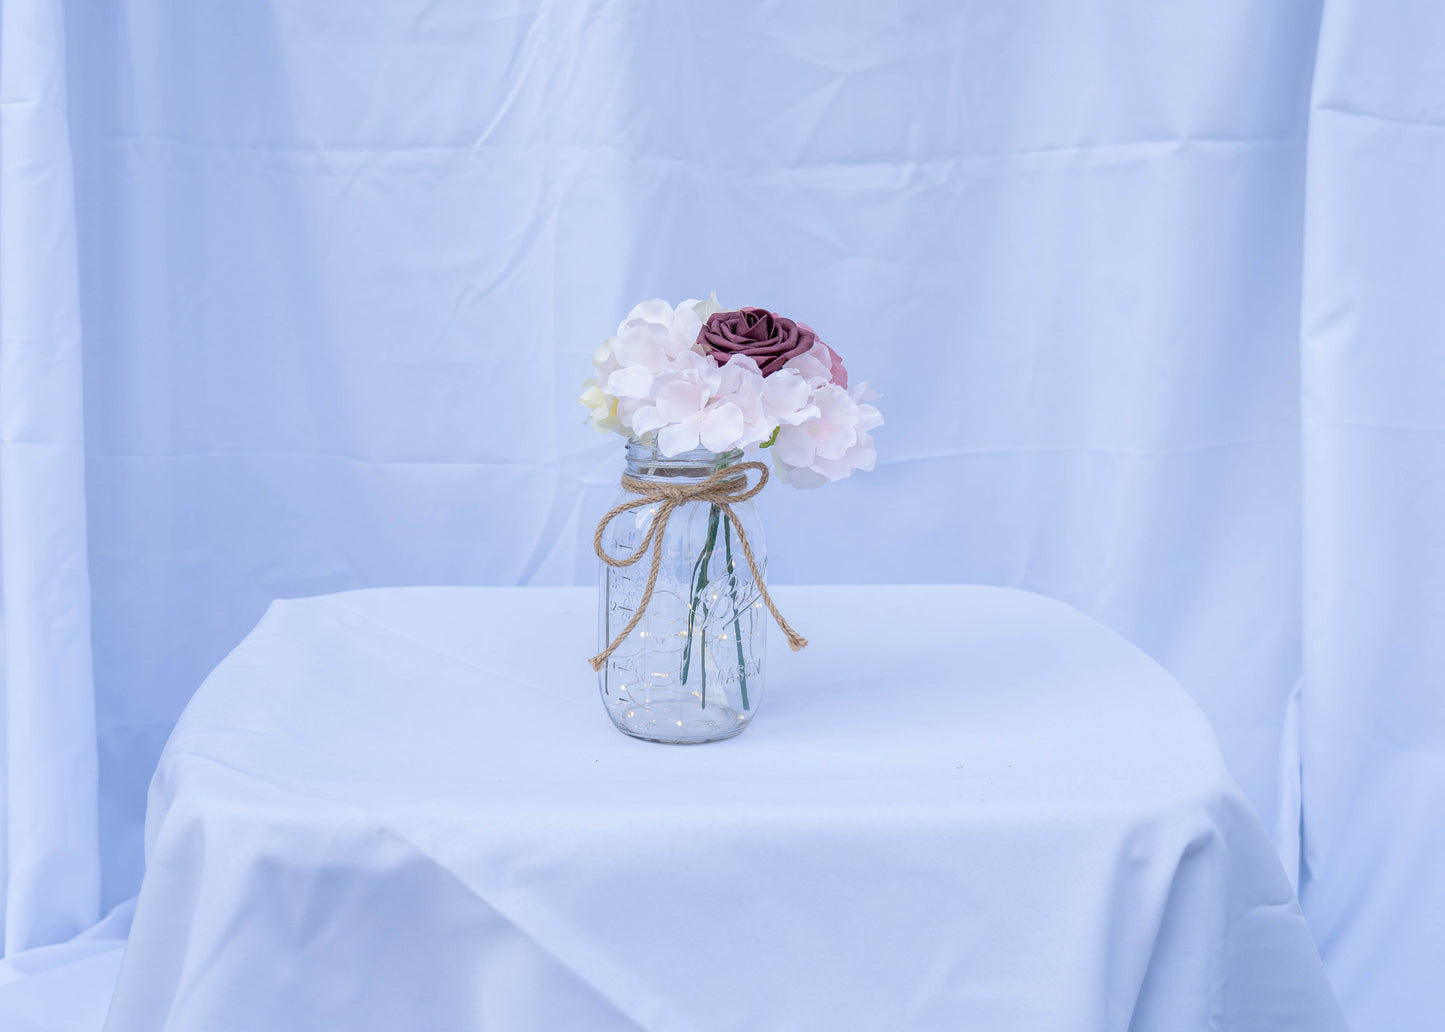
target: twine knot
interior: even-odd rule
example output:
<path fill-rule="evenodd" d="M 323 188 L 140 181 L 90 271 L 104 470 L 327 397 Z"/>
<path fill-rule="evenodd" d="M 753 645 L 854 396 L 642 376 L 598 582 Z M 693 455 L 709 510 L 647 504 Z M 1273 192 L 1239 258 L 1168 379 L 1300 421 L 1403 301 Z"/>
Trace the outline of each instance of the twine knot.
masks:
<path fill-rule="evenodd" d="M 693 501 L 707 502 L 717 508 L 736 530 L 740 544 L 764 603 L 787 638 L 790 649 L 798 651 L 807 645 L 807 641 L 786 622 L 768 593 L 744 529 L 731 506 L 750 500 L 760 492 L 769 480 L 769 472 L 765 464 L 754 460 L 726 468 L 696 484 L 669 484 L 644 481 L 625 474 L 621 479 L 621 487 L 638 497 L 618 504 L 601 518 L 594 534 L 594 549 L 600 560 L 613 568 L 624 568 L 635 564 L 651 550 L 652 556 L 650 572 L 641 598 L 631 618 L 604 651 L 588 660 L 593 671 L 599 671 L 641 620 L 652 597 L 661 566 L 663 539 L 669 519 L 678 507 Z M 604 531 L 614 519 L 627 512 L 652 503 L 659 506 L 642 541 L 630 555 L 619 558 L 608 553 L 603 544 Z M 758 471 L 759 478 L 756 484 L 749 485 L 749 471 Z"/>

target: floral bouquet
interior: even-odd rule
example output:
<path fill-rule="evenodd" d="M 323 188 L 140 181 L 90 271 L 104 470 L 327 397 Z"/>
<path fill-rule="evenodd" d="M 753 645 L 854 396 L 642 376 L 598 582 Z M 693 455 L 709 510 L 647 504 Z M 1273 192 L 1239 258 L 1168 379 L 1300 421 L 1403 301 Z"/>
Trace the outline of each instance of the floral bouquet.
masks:
<path fill-rule="evenodd" d="M 769 448 L 775 468 L 785 482 L 799 488 L 813 488 L 873 468 L 877 452 L 869 432 L 884 422 L 866 382 L 849 388 L 847 371 L 839 355 L 810 327 L 761 308 L 722 309 L 714 295 L 706 301 L 685 300 L 675 308 L 657 299 L 639 304 L 593 355 L 595 377 L 586 381 L 579 401 L 590 410 L 594 428 L 646 441 L 652 434 L 661 453 L 671 457 L 701 446 L 713 452 Z"/>
<path fill-rule="evenodd" d="M 599 672 L 604 703 L 618 728 L 637 737 L 670 742 L 709 741 L 739 733 L 750 721 L 762 683 L 763 608 L 770 612 L 796 651 L 807 643 L 782 617 L 763 584 L 760 529 L 750 502 L 769 480 L 768 466 L 754 458 L 766 449 L 779 476 L 794 487 L 811 488 L 873 468 L 877 456 L 870 431 L 883 423 L 866 383 L 850 387 L 844 362 L 810 327 L 762 308 L 723 309 L 714 297 L 672 306 L 659 299 L 638 304 L 593 357 L 594 372 L 580 398 L 595 429 L 628 437 L 628 468 L 622 479 L 623 497 L 598 524 L 593 546 L 603 563 L 602 651 L 589 662 Z M 649 554 L 651 559 L 645 581 L 632 569 Z"/>

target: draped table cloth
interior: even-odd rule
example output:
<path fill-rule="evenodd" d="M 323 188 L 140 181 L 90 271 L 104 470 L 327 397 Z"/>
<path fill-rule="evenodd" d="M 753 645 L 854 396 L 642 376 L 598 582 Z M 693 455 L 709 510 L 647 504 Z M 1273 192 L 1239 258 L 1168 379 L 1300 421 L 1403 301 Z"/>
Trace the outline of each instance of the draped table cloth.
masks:
<path fill-rule="evenodd" d="M 768 1030 L 1332 1030 L 1344 1027 L 1291 889 L 1260 823 L 1227 773 L 1207 721 L 1179 685 L 1135 647 L 1061 603 L 1015 590 L 960 586 L 779 588 L 778 603 L 813 645 L 795 656 L 773 634 L 766 691 L 756 723 L 736 740 L 699 746 L 665 746 L 628 739 L 610 726 L 585 659 L 596 647 L 595 591 L 576 588 L 386 588 L 278 603 L 197 692 L 170 740 L 152 785 L 147 824 L 147 870 L 107 1026 L 108 1030 Z"/>

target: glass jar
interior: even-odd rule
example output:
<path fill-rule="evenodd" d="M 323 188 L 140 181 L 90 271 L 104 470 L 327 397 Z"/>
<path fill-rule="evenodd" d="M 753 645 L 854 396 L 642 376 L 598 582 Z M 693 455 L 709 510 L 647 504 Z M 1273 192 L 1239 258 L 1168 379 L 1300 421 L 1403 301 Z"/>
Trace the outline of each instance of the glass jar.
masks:
<path fill-rule="evenodd" d="M 678 504 L 666 525 L 658 577 L 640 621 L 599 669 L 600 695 L 613 722 L 623 733 L 654 742 L 697 743 L 729 738 L 744 731 L 756 711 L 763 689 L 767 610 L 740 545 L 738 530 L 718 507 L 704 500 Z M 647 503 L 616 515 L 603 530 L 602 547 L 611 557 L 628 558 L 646 543 L 648 553 L 628 567 L 601 565 L 600 638 L 604 650 L 633 617 L 644 596 L 652 562 L 651 543 L 645 541 L 661 503 Z M 742 452 L 713 453 L 702 448 L 665 458 L 653 444 L 628 441 L 626 474 L 645 485 L 694 485 L 742 460 Z M 751 500 L 731 506 L 751 546 L 760 577 L 766 574 L 766 554 L 763 530 Z M 639 499 L 637 494 L 623 490 L 615 504 Z"/>

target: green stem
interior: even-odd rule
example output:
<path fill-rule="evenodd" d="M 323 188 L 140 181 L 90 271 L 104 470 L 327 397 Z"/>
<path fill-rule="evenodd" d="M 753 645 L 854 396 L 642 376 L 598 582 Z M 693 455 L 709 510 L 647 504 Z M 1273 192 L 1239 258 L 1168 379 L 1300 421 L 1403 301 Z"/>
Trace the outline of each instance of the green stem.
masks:
<path fill-rule="evenodd" d="M 689 675 L 695 620 L 702 595 L 707 583 L 707 573 L 715 546 L 720 514 L 720 510 L 714 505 L 710 509 L 708 534 L 704 547 L 694 567 L 693 588 L 689 609 L 687 633 L 680 681 L 685 685 Z M 705 644 L 700 654 L 701 690 L 702 707 L 706 706 L 706 653 Z"/>
<path fill-rule="evenodd" d="M 741 641 L 740 616 L 738 611 L 736 570 L 731 548 L 731 521 L 727 521 L 724 525 L 725 555 L 729 575 L 730 595 L 733 606 L 734 618 L 733 622 L 740 681 L 742 709 L 746 712 L 749 708 L 744 652 Z"/>
<path fill-rule="evenodd" d="M 705 548 L 695 561 L 689 576 L 689 586 L 693 593 L 690 597 L 688 609 L 687 626 L 687 633 L 684 650 L 680 681 L 685 684 L 689 670 L 693 631 L 697 600 L 694 586 L 697 579 L 699 567 L 705 553 Z"/>

